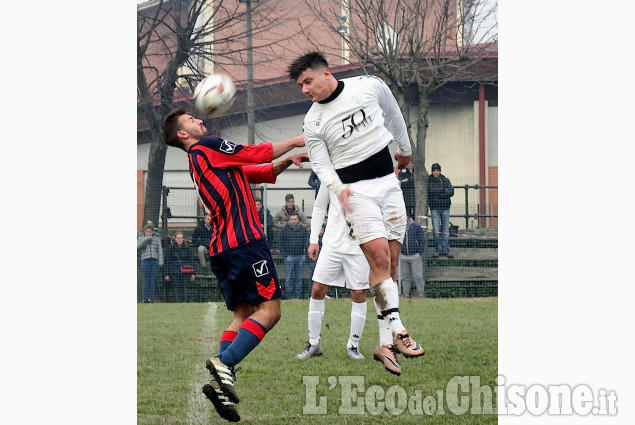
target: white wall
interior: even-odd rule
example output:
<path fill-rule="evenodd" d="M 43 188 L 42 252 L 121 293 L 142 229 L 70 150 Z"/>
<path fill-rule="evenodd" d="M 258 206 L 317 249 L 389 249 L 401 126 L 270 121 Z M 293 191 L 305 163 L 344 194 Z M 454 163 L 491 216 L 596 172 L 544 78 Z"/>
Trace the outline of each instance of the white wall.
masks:
<path fill-rule="evenodd" d="M 489 107 L 487 112 L 488 116 L 487 126 L 488 154 L 488 158 L 489 166 L 498 166 L 498 107 Z"/>

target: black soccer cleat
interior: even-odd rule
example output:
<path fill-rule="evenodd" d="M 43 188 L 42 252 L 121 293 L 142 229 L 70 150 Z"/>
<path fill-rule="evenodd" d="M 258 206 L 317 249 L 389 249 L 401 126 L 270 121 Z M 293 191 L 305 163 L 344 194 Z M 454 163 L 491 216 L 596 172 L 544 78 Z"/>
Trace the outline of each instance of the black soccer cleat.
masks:
<path fill-rule="evenodd" d="M 202 390 L 205 395 L 212 403 L 215 409 L 220 416 L 222 418 L 230 422 L 236 422 L 240 421 L 240 416 L 237 411 L 234 404 L 227 398 L 221 389 L 219 384 L 213 375 L 209 382 L 203 385 Z"/>
<path fill-rule="evenodd" d="M 220 358 L 218 355 L 211 358 L 206 361 L 206 367 L 210 372 L 220 386 L 220 388 L 227 398 L 234 403 L 238 404 L 240 400 L 239 396 L 233 384 L 234 378 L 234 373 L 233 369 L 221 362 Z"/>

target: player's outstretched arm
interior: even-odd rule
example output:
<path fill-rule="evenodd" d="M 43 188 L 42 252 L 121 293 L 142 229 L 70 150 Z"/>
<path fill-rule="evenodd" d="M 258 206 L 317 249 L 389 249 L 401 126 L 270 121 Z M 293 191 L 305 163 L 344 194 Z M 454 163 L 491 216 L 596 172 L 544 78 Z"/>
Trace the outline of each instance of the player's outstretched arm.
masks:
<path fill-rule="evenodd" d="M 295 154 L 273 164 L 273 175 L 277 176 L 285 170 L 292 164 L 294 164 L 300 168 L 303 168 L 302 162 L 309 162 L 309 158 L 307 153 L 298 153 L 300 154 Z"/>
<path fill-rule="evenodd" d="M 288 140 L 283 141 L 278 143 L 272 143 L 273 153 L 273 159 L 278 158 L 288 152 L 294 148 L 299 147 L 304 147 L 305 145 L 304 136 L 300 135 Z"/>

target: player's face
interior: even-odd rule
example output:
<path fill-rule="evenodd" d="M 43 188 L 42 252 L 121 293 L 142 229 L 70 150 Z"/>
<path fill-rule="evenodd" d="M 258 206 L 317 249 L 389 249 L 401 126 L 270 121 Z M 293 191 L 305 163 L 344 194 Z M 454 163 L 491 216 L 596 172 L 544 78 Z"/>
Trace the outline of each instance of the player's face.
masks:
<path fill-rule="evenodd" d="M 333 78 L 327 69 L 319 70 L 317 71 L 309 68 L 302 72 L 298 78 L 297 82 L 301 89 L 303 94 L 310 98 L 312 102 L 317 102 L 325 99 L 330 96 L 334 89 L 331 83 Z"/>
<path fill-rule="evenodd" d="M 183 114 L 178 119 L 182 130 L 178 130 L 184 132 L 190 137 L 199 140 L 207 135 L 207 130 L 203 123 L 203 121 L 192 116 L 187 114 Z"/>

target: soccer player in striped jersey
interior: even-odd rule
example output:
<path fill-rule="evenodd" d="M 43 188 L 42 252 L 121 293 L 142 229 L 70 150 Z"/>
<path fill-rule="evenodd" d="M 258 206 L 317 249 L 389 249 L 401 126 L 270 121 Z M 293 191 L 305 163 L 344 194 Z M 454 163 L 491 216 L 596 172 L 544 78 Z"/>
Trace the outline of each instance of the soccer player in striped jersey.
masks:
<path fill-rule="evenodd" d="M 303 130 L 312 166 L 322 184 L 337 194 L 344 211 L 344 215 L 370 266 L 369 281 L 370 291 L 384 318 L 389 324 L 394 338 L 409 347 L 420 347 L 409 335 L 400 319 L 398 287 L 395 283 L 397 265 L 406 226 L 406 213 L 403 195 L 394 171 L 388 145 L 394 141 L 397 145 L 396 159 L 398 168 L 402 169 L 407 165 L 412 152 L 405 122 L 398 105 L 388 86 L 378 77 L 366 75 L 338 80 L 329 72 L 327 59 L 319 52 L 310 52 L 296 59 L 287 69 L 290 79 L 297 82 L 303 92 L 313 103 L 305 117 Z"/>
<path fill-rule="evenodd" d="M 274 327 L 281 315 L 280 306 L 281 290 L 278 277 L 260 221 L 249 183 L 275 183 L 277 176 L 292 164 L 302 168 L 302 162 L 309 161 L 306 153 L 293 154 L 275 163 L 270 162 L 295 148 L 305 146 L 304 139 L 300 136 L 278 143 L 263 143 L 256 145 L 238 145 L 214 136 L 208 136 L 204 122 L 180 109 L 169 114 L 162 125 L 163 139 L 167 145 L 182 149 L 188 154 L 190 174 L 200 198 L 211 218 L 212 232 L 209 248 L 211 269 L 218 278 L 218 285 L 228 309 L 233 311 L 234 319 L 221 337 L 219 354 L 207 360 L 206 365 L 212 376 L 211 381 L 203 386 L 203 391 L 213 404 L 220 416 L 229 421 L 237 421 L 241 418 L 233 405 L 239 402 L 239 397 L 233 385 L 234 367 L 258 345 L 268 331 Z"/>

